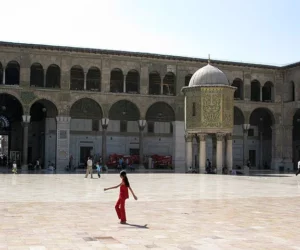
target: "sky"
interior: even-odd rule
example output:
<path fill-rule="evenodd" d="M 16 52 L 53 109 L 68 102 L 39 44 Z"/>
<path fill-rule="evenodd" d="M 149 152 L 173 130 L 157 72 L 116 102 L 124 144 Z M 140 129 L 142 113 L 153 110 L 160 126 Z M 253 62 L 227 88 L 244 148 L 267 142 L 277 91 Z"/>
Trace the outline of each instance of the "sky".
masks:
<path fill-rule="evenodd" d="M 16 0 L 12 1 L 0 0 L 1 16 L 0 41 L 82 47 L 153 53 L 201 58 L 208 58 L 209 53 L 212 60 L 221 60 L 276 65 L 284 65 L 300 61 L 300 0 L 253 0 L 249 1 L 243 0 L 113 0 L 53 0 L 49 1 L 41 0 Z"/>

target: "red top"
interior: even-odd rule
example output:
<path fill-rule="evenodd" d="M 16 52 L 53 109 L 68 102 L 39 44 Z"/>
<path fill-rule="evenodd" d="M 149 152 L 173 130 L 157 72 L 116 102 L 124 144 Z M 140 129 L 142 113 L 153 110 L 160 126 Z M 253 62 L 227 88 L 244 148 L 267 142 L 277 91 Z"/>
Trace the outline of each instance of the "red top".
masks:
<path fill-rule="evenodd" d="M 120 193 L 119 198 L 124 199 L 128 199 L 128 197 L 129 199 L 128 188 L 123 182 L 120 187 Z"/>

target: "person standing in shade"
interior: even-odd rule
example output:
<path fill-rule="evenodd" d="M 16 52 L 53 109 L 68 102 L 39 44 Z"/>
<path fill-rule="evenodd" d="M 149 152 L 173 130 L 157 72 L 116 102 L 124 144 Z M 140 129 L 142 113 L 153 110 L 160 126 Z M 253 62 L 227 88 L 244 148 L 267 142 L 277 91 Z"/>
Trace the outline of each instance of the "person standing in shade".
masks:
<path fill-rule="evenodd" d="M 88 157 L 87 164 L 87 168 L 85 177 L 86 179 L 89 173 L 91 174 L 91 178 L 93 178 L 93 162 L 91 158 L 92 157 Z"/>
<path fill-rule="evenodd" d="M 300 172 L 300 159 L 298 162 L 298 170 L 296 174 L 296 177 Z"/>

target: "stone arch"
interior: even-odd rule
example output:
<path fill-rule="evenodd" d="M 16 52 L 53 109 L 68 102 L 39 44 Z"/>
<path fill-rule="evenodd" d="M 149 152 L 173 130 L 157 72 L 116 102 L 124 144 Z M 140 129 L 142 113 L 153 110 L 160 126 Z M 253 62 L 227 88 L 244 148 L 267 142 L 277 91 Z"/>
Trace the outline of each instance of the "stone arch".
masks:
<path fill-rule="evenodd" d="M 71 105 L 70 112 L 70 116 L 71 118 L 80 119 L 89 119 L 98 120 L 102 119 L 103 115 L 103 111 L 102 108 L 98 102 L 90 98 L 82 98 L 78 100 L 77 100 Z"/>
<path fill-rule="evenodd" d="M 33 63 L 30 68 L 30 86 L 39 87 L 44 87 L 44 71 L 43 66 L 39 63 Z"/>
<path fill-rule="evenodd" d="M 156 102 L 150 106 L 147 110 L 146 115 L 146 120 L 149 121 L 153 121 L 170 122 L 175 121 L 175 112 L 173 108 L 168 104 L 164 102 Z"/>
<path fill-rule="evenodd" d="M 140 76 L 138 71 L 134 70 L 131 70 L 127 73 L 126 78 L 126 93 L 130 93 L 135 94 L 139 93 L 140 85 Z"/>
<path fill-rule="evenodd" d="M 173 96 L 176 95 L 176 78 L 175 74 L 171 72 L 166 72 L 168 73 L 164 76 L 163 83 L 163 94 L 165 95 L 169 95 Z"/>
<path fill-rule="evenodd" d="M 244 99 L 243 94 L 243 88 L 244 90 L 243 81 L 239 78 L 235 78 L 232 83 L 231 86 L 236 87 L 236 89 L 234 93 L 234 99 L 237 100 L 242 100 Z"/>
<path fill-rule="evenodd" d="M 234 125 L 240 125 L 245 124 L 245 117 L 242 110 L 239 108 L 235 106 L 234 107 Z"/>
<path fill-rule="evenodd" d="M 16 61 L 10 61 L 7 65 L 5 69 L 5 84 L 8 85 L 19 85 L 20 81 L 20 66 L 18 62 Z"/>
<path fill-rule="evenodd" d="M 52 64 L 48 66 L 46 74 L 46 82 L 45 86 L 48 88 L 60 88 L 60 84 L 61 76 L 60 68 L 59 66 L 55 64 Z"/>
<path fill-rule="evenodd" d="M 84 90 L 84 73 L 83 68 L 79 65 L 75 65 L 74 67 L 73 65 L 70 71 L 70 90 Z"/>
<path fill-rule="evenodd" d="M 185 87 L 189 86 L 189 83 L 192 76 L 192 74 L 187 74 L 185 77 L 185 82 L 184 86 L 187 86 Z"/>
<path fill-rule="evenodd" d="M 149 89 L 148 91 L 150 95 L 160 95 L 161 91 L 161 78 L 160 74 L 156 71 L 153 71 L 149 73 Z"/>
<path fill-rule="evenodd" d="M 271 81 L 267 81 L 262 88 L 262 101 L 265 102 L 273 102 L 274 100 L 274 85 Z"/>
<path fill-rule="evenodd" d="M 2 115 L 6 117 L 9 121 L 11 123 L 15 121 L 22 121 L 22 116 L 24 113 L 24 106 L 23 106 L 21 101 L 19 98 L 12 94 L 6 93 L 0 93 L 0 115 Z"/>
<path fill-rule="evenodd" d="M 270 121 L 269 124 L 272 125 L 276 124 L 276 118 L 274 112 L 269 109 L 264 107 L 260 107 L 252 110 L 249 119 L 249 123 L 253 125 L 257 125 L 258 120 L 255 118 L 263 118 L 265 117 Z"/>
<path fill-rule="evenodd" d="M 251 101 L 261 101 L 261 85 L 259 81 L 258 80 L 254 80 L 252 81 L 251 82 Z"/>
<path fill-rule="evenodd" d="M 40 121 L 44 119 L 45 118 L 54 118 L 58 116 L 58 109 L 56 105 L 56 104 L 49 100 L 42 98 L 44 99 L 39 99 L 35 101 L 35 102 L 31 104 L 30 109 L 31 121 Z"/>
<path fill-rule="evenodd" d="M 112 104 L 112 105 L 109 110 L 109 119 L 112 120 L 134 121 L 138 121 L 140 118 L 140 111 L 136 104 L 133 103 L 133 102 L 126 100 L 120 100 Z"/>
<path fill-rule="evenodd" d="M 110 77 L 110 92 L 119 93 L 125 92 L 124 91 L 124 77 L 123 72 L 122 70 L 118 68 L 114 68 L 111 72 Z"/>
<path fill-rule="evenodd" d="M 90 91 L 101 91 L 101 72 L 99 68 L 97 67 L 90 67 L 87 73 L 87 77 L 86 75 L 87 80 L 86 85 L 86 89 Z"/>

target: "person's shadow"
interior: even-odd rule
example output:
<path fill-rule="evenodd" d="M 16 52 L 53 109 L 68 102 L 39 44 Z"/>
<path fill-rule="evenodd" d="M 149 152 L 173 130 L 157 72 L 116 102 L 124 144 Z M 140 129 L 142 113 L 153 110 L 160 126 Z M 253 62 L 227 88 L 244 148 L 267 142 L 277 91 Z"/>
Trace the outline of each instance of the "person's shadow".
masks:
<path fill-rule="evenodd" d="M 129 226 L 138 228 L 143 229 L 149 229 L 147 224 L 143 225 L 139 225 L 135 224 L 126 223 L 123 225 L 128 225 Z"/>

